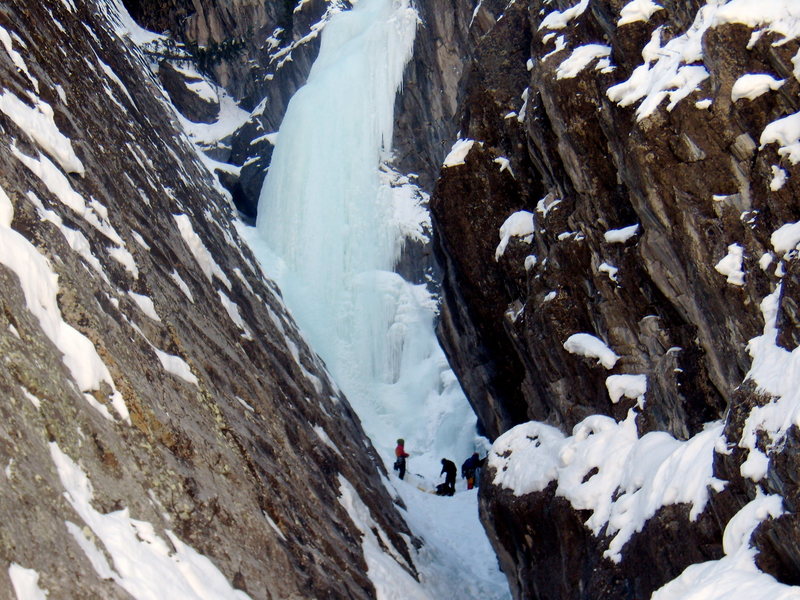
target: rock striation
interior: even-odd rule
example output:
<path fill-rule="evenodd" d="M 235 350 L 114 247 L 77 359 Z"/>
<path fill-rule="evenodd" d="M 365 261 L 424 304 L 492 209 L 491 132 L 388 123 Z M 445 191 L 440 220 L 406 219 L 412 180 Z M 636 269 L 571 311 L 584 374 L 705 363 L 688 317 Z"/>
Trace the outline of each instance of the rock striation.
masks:
<path fill-rule="evenodd" d="M 84 1 L 33 3 L 13 0 L 0 7 L 0 131 L 0 387 L 2 393 L 0 513 L 5 516 L 0 542 L 0 588 L 12 591 L 16 573 L 37 574 L 38 588 L 53 598 L 126 598 L 142 585 L 181 585 L 183 574 L 202 567 L 204 576 L 188 574 L 185 585 L 217 585 L 214 597 L 285 598 L 374 598 L 361 539 L 377 534 L 400 568 L 415 576 L 409 531 L 382 482 L 385 472 L 352 410 L 287 314 L 276 287 L 266 279 L 233 223 L 233 205 L 184 136 L 144 57 L 132 43 L 115 3 Z M 356 493 L 366 507 L 372 532 L 354 521 L 342 500 Z M 134 565 L 149 559 L 167 561 L 169 577 L 159 580 L 154 569 L 142 583 Z M 138 548 L 130 558 L 118 544 L 123 538 Z"/>

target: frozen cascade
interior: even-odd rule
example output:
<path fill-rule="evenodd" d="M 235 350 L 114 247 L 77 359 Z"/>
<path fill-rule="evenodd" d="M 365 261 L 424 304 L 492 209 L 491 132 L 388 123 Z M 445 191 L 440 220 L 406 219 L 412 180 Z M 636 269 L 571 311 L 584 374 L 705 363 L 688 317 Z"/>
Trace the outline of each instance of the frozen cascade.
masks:
<path fill-rule="evenodd" d="M 446 361 L 434 333 L 436 301 L 423 285 L 412 285 L 393 272 L 408 228 L 398 221 L 396 205 L 409 195 L 407 188 L 392 187 L 379 166 L 390 159 L 395 96 L 401 84 L 404 67 L 411 56 L 419 16 L 407 0 L 359 0 L 351 10 L 341 12 L 328 22 L 322 36 L 320 52 L 304 87 L 295 94 L 288 106 L 259 201 L 257 231 L 250 242 L 268 274 L 279 284 L 285 300 L 312 347 L 319 353 L 359 416 L 366 431 L 391 472 L 395 439 L 404 436 L 410 455 L 408 479 L 424 487 L 437 479 L 444 455 L 459 463 L 485 442 L 476 435 L 476 419 Z M 391 479 L 410 508 L 407 517 L 410 527 L 429 542 L 422 551 L 423 598 L 440 597 L 444 591 L 458 588 L 465 598 L 508 598 L 508 589 L 477 518 L 475 490 L 446 499 L 418 491 L 415 486 Z"/>
<path fill-rule="evenodd" d="M 358 413 L 369 435 L 390 466 L 395 438 L 405 437 L 417 471 L 437 469 L 441 456 L 466 457 L 475 447 L 475 418 L 445 360 L 434 334 L 435 302 L 424 287 L 411 285 L 392 271 L 404 240 L 392 209 L 394 189 L 380 175 L 379 164 L 390 156 L 394 101 L 412 50 L 419 16 L 406 0 L 362 0 L 351 10 L 339 13 L 324 29 L 319 56 L 311 69 L 307 84 L 296 93 L 288 106 L 259 202 L 257 227 L 270 251 L 258 250 L 265 267 L 281 288 L 286 301 L 311 344 L 320 355 Z"/>

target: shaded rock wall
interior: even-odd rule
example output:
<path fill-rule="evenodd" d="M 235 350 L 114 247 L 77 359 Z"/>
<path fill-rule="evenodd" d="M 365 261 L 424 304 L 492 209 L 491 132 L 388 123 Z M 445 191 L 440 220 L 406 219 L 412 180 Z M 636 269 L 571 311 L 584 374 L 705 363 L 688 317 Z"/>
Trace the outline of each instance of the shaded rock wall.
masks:
<path fill-rule="evenodd" d="M 52 331 L 29 310 L 31 289 L 22 290 L 9 245 L 0 248 L 0 384 L 3 393 L 0 454 L 5 480 L 0 489 L 0 512 L 7 517 L 0 536 L 0 589 L 11 590 L 7 567 L 12 562 L 39 572 L 39 585 L 55 598 L 128 597 L 119 585 L 96 570 L 64 522 L 76 523 L 89 544 L 103 546 L 68 503 L 49 451 L 52 443 L 84 469 L 94 490 L 93 508 L 105 514 L 125 508 L 132 517 L 152 524 L 156 535 L 167 541 L 166 530 L 210 558 L 231 584 L 255 598 L 374 598 L 361 547 L 361 534 L 339 502 L 340 476 L 352 483 L 410 572 L 415 572 L 404 536 L 408 531 L 381 482 L 383 469 L 355 416 L 289 318 L 273 284 L 266 280 L 232 223 L 232 208 L 177 128 L 140 54 L 115 34 L 107 3 L 88 2 L 32 3 L 13 0 L 0 6 L 0 25 L 8 34 L 12 51 L 0 52 L 0 186 L 14 208 L 12 227 L 57 275 L 57 312 L 96 350 L 119 396 L 106 381 L 82 394 L 48 331 Z M 180 234 L 175 215 L 185 215 L 197 237 Z M 63 135 L 83 168 L 66 159 Z"/>
<path fill-rule="evenodd" d="M 751 362 L 745 346 L 765 326 L 759 303 L 783 279 L 778 319 L 780 344 L 791 351 L 796 345 L 795 259 L 773 248 L 771 233 L 798 217 L 798 169 L 774 143 L 759 144 L 766 125 L 800 110 L 797 79 L 792 75 L 798 40 L 776 45 L 781 36 L 770 32 L 751 39 L 752 27 L 720 22 L 702 35 L 702 64 L 709 76 L 668 110 L 669 94 L 650 115 L 636 117 L 641 100 L 622 107 L 608 96 L 609 88 L 627 80 L 643 61 L 642 52 L 657 27 L 662 27 L 661 45 L 688 32 L 704 2 L 664 2 L 649 20 L 617 26 L 624 1 L 592 0 L 586 3 L 533 1 L 512 3 L 480 41 L 466 73 L 460 136 L 476 140 L 464 164 L 443 169 L 431 200 L 436 250 L 444 271 L 440 339 L 485 430 L 494 438 L 524 420 L 542 420 L 567 431 L 593 413 L 623 419 L 635 400 L 612 403 L 605 385 L 610 374 L 646 374 L 646 404 L 638 419 L 639 434 L 660 429 L 684 440 L 701 430 L 705 422 L 727 416 L 740 424 L 726 429 L 728 442 L 737 444 L 748 409 L 766 402 L 751 386 L 740 387 Z M 688 564 L 721 556 L 721 532 L 730 516 L 755 496 L 755 486 L 738 473 L 747 451 L 717 457 L 716 475 L 730 482 L 697 523 L 690 523 L 684 506 L 664 507 L 625 548 L 619 566 L 599 557 L 606 543 L 580 524 L 585 519 L 550 491 L 519 498 L 489 484 L 481 489 L 481 512 L 516 598 L 642 598 L 679 574 Z M 797 582 L 796 519 L 793 513 L 765 525 L 757 535 L 761 567 L 788 583 Z M 620 357 L 612 369 L 564 349 L 564 341 L 574 333 L 589 333 L 604 341 Z M 769 491 L 791 497 L 795 464 L 787 443 L 770 451 Z M 512 238 L 503 256 L 495 260 L 499 228 L 512 213 L 525 210 L 534 214 L 533 239 Z M 767 73 L 786 81 L 780 89 L 751 99 L 732 97 L 733 84 L 746 73 Z M 574 50 L 589 43 L 608 47 L 611 70 L 594 58 L 571 75 L 566 71 Z M 716 267 L 736 243 L 742 249 L 742 285 L 730 281 Z M 638 223 L 638 233 L 621 243 L 607 240 L 605 233 Z M 650 564 L 674 540 L 694 550 Z M 555 11 L 573 15 L 560 27 L 543 21 Z M 780 168 L 787 177 L 781 187 L 774 178 Z"/>
<path fill-rule="evenodd" d="M 295 12 L 298 3 L 292 0 L 277 2 L 263 2 L 251 0 L 234 0 L 230 2 L 218 2 L 214 0 L 171 0 L 164 2 L 145 0 L 123 0 L 125 6 L 137 23 L 149 30 L 168 35 L 177 42 L 195 44 L 206 48 L 231 40 L 240 40 L 244 43 L 241 51 L 215 61 L 213 75 L 218 83 L 251 110 L 269 93 L 271 102 L 283 107 L 297 87 L 302 84 L 318 48 L 318 41 L 292 48 L 292 57 L 284 63 L 290 65 L 286 73 L 290 79 L 281 76 L 281 85 L 273 81 L 278 68 L 277 54 L 308 34 L 312 25 L 318 22 L 330 3 L 326 0 L 315 0 L 303 3 L 302 8 Z M 274 116 L 279 124 L 282 113 L 278 108 Z"/>
<path fill-rule="evenodd" d="M 758 305 L 773 278 L 755 266 L 743 287 L 728 285 L 714 267 L 734 240 L 745 246 L 750 268 L 770 246 L 768 237 L 793 201 L 789 183 L 777 193 L 768 193 L 775 148 L 759 151 L 748 143 L 749 154 L 740 160 L 735 140 L 758 139 L 766 119 L 750 128 L 729 100 L 732 77 L 714 73 L 703 89 L 668 113 L 664 108 L 638 123 L 631 108 L 619 108 L 604 93 L 642 60 L 626 66 L 611 40 L 616 71 L 604 75 L 587 68 L 575 78 L 557 80 L 556 71 L 571 47 L 534 63 L 530 74 L 526 70 L 527 56 L 540 57 L 552 48 L 542 46 L 538 10 L 530 25 L 527 8 L 517 4 L 505 13 L 506 32 L 499 26 L 481 42 L 487 58 L 474 63 L 463 131 L 485 144 L 478 164 L 444 169 L 439 186 L 486 185 L 486 179 L 508 179 L 506 185 L 519 190 L 515 199 L 488 197 L 486 211 L 498 211 L 477 234 L 485 248 L 479 277 L 469 277 L 463 288 L 476 282 L 507 288 L 504 305 L 486 301 L 499 316 L 517 300 L 525 308 L 512 323 L 478 321 L 492 331 L 504 327 L 502 361 L 527 363 L 527 380 L 500 383 L 518 390 L 505 395 L 507 403 L 524 394 L 532 417 L 570 426 L 601 405 L 590 394 L 603 387 L 606 370 L 568 353 L 560 346 L 569 334 L 585 330 L 607 341 L 621 356 L 618 371 L 657 373 L 659 382 L 649 389 L 654 425 L 684 437 L 725 406 L 724 399 L 740 381 L 749 363 L 743 346 L 759 329 Z M 513 209 L 536 212 L 538 234 L 531 245 L 514 242 L 499 263 L 492 260 L 500 226 Z M 604 39 L 594 14 L 605 6 L 594 2 L 571 32 L 573 46 Z M 447 230 L 452 213 L 442 207 L 454 194 L 437 191 L 432 204 L 443 244 L 459 245 L 463 232 Z M 639 222 L 640 234 L 623 244 L 606 243 L 604 232 Z M 764 111 L 774 119 L 792 109 L 782 95 L 760 101 L 777 105 Z M 678 146 L 695 137 L 704 148 L 702 160 L 687 156 Z M 522 106 L 520 94 L 530 88 L 524 124 L 503 115 Z M 510 157 L 513 172 L 488 174 L 498 156 Z M 710 48 L 737 46 L 750 57 L 759 49 L 747 50 L 740 34 Z M 691 100 L 721 98 L 706 111 L 695 108 Z M 604 263 L 618 267 L 617 282 L 597 268 Z M 537 265 L 526 272 L 520 263 L 528 254 L 537 256 Z M 558 388 L 578 377 L 586 383 L 568 391 Z M 740 208 L 755 211 L 753 224 L 742 221 Z M 490 59 L 504 52 L 510 56 L 504 64 L 492 65 Z M 736 27 L 714 29 L 714 35 L 734 34 Z M 667 372 L 681 367 L 680 382 Z M 491 377 L 482 383 L 489 389 L 498 384 Z M 503 429 L 488 426 L 494 436 Z M 727 127 L 724 137 L 713 132 Z M 556 298 L 542 301 L 552 291 Z"/>

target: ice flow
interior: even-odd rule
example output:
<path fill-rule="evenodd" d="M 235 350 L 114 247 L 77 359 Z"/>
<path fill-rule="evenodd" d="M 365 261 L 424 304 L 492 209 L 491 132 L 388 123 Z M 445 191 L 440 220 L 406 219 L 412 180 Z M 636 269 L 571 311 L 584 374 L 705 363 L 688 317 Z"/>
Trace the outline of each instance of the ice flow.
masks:
<path fill-rule="evenodd" d="M 352 10 L 341 12 L 331 19 L 323 32 L 320 52 L 306 83 L 292 98 L 283 121 L 269 171 L 259 199 L 257 227 L 272 255 L 261 260 L 283 291 L 285 299 L 313 348 L 317 351 L 359 415 L 368 434 L 387 462 L 397 437 L 404 437 L 412 454 L 412 469 L 438 474 L 438 459 L 445 455 L 457 459 L 471 454 L 475 440 L 475 418 L 443 356 L 434 334 L 435 302 L 425 287 L 412 285 L 392 271 L 402 249 L 403 235 L 392 210 L 394 190 L 382 179 L 378 168 L 391 149 L 395 97 L 412 50 L 419 16 L 406 0 L 360 0 Z"/>

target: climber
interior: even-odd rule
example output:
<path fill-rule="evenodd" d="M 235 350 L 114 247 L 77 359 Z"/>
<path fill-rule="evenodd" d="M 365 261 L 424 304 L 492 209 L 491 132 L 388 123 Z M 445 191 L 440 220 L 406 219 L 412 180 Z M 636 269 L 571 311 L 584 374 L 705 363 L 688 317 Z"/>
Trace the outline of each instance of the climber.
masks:
<path fill-rule="evenodd" d="M 472 454 L 469 458 L 465 460 L 461 467 L 461 476 L 467 480 L 467 489 L 473 489 L 474 486 L 477 480 L 477 474 L 481 464 L 481 461 L 477 452 Z"/>
<path fill-rule="evenodd" d="M 406 470 L 406 460 L 409 456 L 404 449 L 404 439 L 397 439 L 397 445 L 395 449 L 396 460 L 394 464 L 394 470 L 398 471 L 399 478 L 403 480 Z"/>
<path fill-rule="evenodd" d="M 442 458 L 441 463 L 443 465 L 440 474 L 445 474 L 445 482 L 437 487 L 437 495 L 445 495 L 452 496 L 455 492 L 455 485 L 457 470 L 455 463 L 445 458 Z"/>

